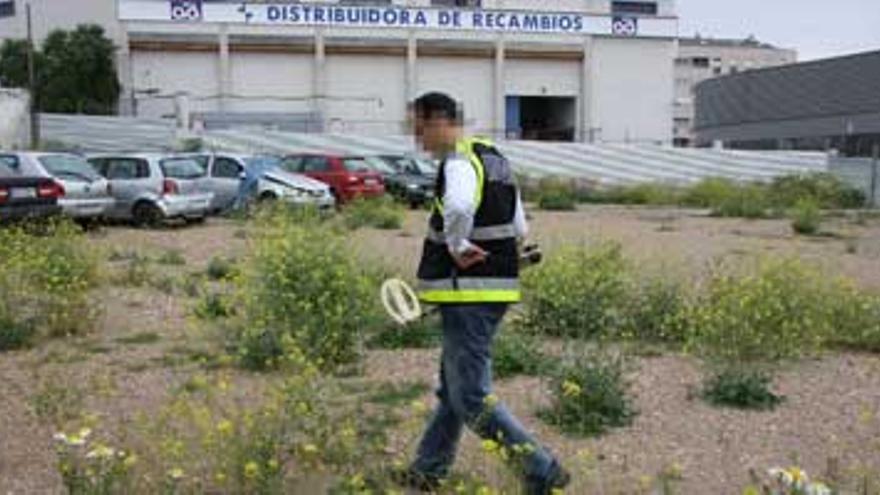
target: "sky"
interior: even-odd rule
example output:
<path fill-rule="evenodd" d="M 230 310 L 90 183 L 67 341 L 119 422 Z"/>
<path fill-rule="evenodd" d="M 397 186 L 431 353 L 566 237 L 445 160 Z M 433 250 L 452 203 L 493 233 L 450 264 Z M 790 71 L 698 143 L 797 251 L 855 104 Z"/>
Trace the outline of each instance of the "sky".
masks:
<path fill-rule="evenodd" d="M 763 42 L 797 50 L 799 60 L 809 60 L 872 50 L 880 50 L 880 0 L 677 0 L 681 36 L 692 36 L 698 32 L 705 37 L 744 38 L 752 34 Z"/>

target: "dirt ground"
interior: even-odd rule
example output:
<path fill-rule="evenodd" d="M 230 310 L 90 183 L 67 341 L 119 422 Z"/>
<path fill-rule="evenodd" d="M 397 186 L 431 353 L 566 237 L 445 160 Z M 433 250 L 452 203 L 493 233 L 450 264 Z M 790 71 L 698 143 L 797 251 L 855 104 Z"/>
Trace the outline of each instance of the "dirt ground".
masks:
<path fill-rule="evenodd" d="M 698 364 L 688 357 L 673 355 L 640 358 L 631 380 L 639 414 L 633 425 L 597 439 L 566 438 L 536 418 L 535 412 L 550 399 L 544 383 L 539 378 L 516 378 L 497 383 L 497 394 L 550 448 L 574 464 L 577 457 L 593 460 L 589 472 L 578 471 L 570 494 L 615 493 L 609 486 L 633 487 L 667 469 L 681 470 L 676 493 L 738 495 L 749 479 L 749 470 L 798 463 L 812 473 L 823 474 L 831 464 L 850 474 L 860 471 L 880 472 L 880 355 L 831 354 L 791 366 L 780 375 L 776 388 L 788 399 L 773 412 L 752 413 L 713 408 L 689 396 L 701 377 Z M 197 353 L 208 337 L 190 315 L 193 301 L 178 291 L 168 295 L 158 289 L 108 286 L 98 293 L 105 314 L 89 336 L 43 343 L 34 349 L 0 354 L 0 494 L 60 494 L 52 442 L 53 428 L 35 414 L 36 394 L 50 381 L 88 388 L 84 408 L 115 424 L 123 424 L 138 413 L 156 410 L 172 387 L 184 381 L 199 366 L 186 358 Z M 787 222 L 712 219 L 697 211 L 606 207 L 587 207 L 576 213 L 533 213 L 531 237 L 550 252 L 565 244 L 617 240 L 631 259 L 680 276 L 696 276 L 717 258 L 745 259 L 758 255 L 797 255 L 820 264 L 829 274 L 848 276 L 867 289 L 880 289 L 880 220 L 858 222 L 841 216 L 824 225 L 829 235 L 812 239 L 793 236 Z M 180 266 L 154 266 L 170 278 L 204 270 L 213 257 L 240 257 L 247 248 L 244 223 L 215 219 L 204 225 L 151 231 L 115 226 L 89 235 L 92 243 L 106 255 L 134 251 L 156 257 L 168 250 L 180 250 L 187 262 Z M 411 213 L 402 231 L 360 231 L 351 239 L 367 259 L 379 258 L 403 276 L 413 274 L 424 230 L 424 213 Z M 371 351 L 365 369 L 367 379 L 382 382 L 435 382 L 437 350 Z M 488 469 L 474 438 L 468 436 L 458 465 Z M 402 456 L 413 450 L 418 431 L 402 432 L 394 444 Z M 259 381 L 259 376 L 236 371 L 241 382 Z"/>

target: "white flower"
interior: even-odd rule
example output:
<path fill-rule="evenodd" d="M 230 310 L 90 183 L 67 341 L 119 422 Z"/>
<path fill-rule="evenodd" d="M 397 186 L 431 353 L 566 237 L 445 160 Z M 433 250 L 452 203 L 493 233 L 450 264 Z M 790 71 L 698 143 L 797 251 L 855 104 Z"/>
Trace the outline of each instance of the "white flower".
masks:
<path fill-rule="evenodd" d="M 79 435 L 82 439 L 86 439 L 91 434 L 92 430 L 87 427 L 85 427 L 80 430 Z"/>
<path fill-rule="evenodd" d="M 826 485 L 822 483 L 817 482 L 809 485 L 806 490 L 806 495 L 831 495 L 832 493 L 831 489 Z"/>
<path fill-rule="evenodd" d="M 787 488 L 791 487 L 794 482 L 794 478 L 789 472 L 784 469 L 778 468 L 771 468 L 768 472 L 770 478 L 778 482 L 782 485 Z"/>
<path fill-rule="evenodd" d="M 57 442 L 67 444 L 69 443 L 69 440 L 66 434 L 60 432 L 53 435 L 53 439 Z"/>
<path fill-rule="evenodd" d="M 116 453 L 112 448 L 102 445 L 100 445 L 95 448 L 86 454 L 86 458 L 90 459 L 94 458 L 103 459 L 109 459 L 113 457 Z"/>

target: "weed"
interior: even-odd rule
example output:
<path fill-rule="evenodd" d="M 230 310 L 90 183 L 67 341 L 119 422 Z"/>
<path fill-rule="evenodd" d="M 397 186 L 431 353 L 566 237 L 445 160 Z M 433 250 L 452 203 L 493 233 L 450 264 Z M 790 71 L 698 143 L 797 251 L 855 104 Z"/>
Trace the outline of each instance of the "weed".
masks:
<path fill-rule="evenodd" d="M 805 198 L 798 201 L 792 211 L 791 216 L 791 225 L 794 232 L 803 235 L 814 235 L 818 233 L 821 223 L 822 217 L 818 202 L 814 199 L 810 198 Z"/>
<path fill-rule="evenodd" d="M 577 191 L 573 182 L 556 179 L 543 179 L 538 183 L 537 198 L 538 207 L 543 210 L 556 211 L 572 211 L 576 210 L 577 204 Z"/>
<path fill-rule="evenodd" d="M 494 376 L 501 379 L 517 375 L 527 375 L 536 376 L 543 372 L 549 365 L 547 357 L 540 351 L 540 340 L 514 327 L 500 332 L 493 345 L 492 352 L 492 371 Z"/>
<path fill-rule="evenodd" d="M 157 333 L 153 332 L 141 332 L 128 336 L 116 338 L 116 342 L 125 345 L 137 345 L 152 344 L 161 340 L 161 336 Z"/>
<path fill-rule="evenodd" d="M 186 260 L 183 254 L 180 250 L 176 249 L 166 249 L 156 260 L 156 262 L 164 265 L 181 266 L 186 264 Z"/>
<path fill-rule="evenodd" d="M 37 386 L 36 391 L 30 398 L 30 404 L 38 418 L 44 421 L 57 426 L 79 417 L 83 409 L 85 397 L 84 391 L 71 382 L 67 381 L 56 375 L 51 376 L 41 379 Z"/>
<path fill-rule="evenodd" d="M 210 261 L 206 269 L 205 274 L 209 280 L 219 281 L 222 280 L 226 280 L 232 277 L 234 273 L 234 266 L 235 260 L 221 257 L 213 257 Z"/>
<path fill-rule="evenodd" d="M 522 276 L 525 290 L 525 309 L 521 324 L 532 333 L 551 336 L 594 337 L 618 328 L 624 319 L 623 313 L 626 302 L 626 264 L 619 244 L 607 244 L 591 248 L 568 248 Z"/>
<path fill-rule="evenodd" d="M 368 345 L 373 348 L 396 349 L 414 349 L 433 348 L 439 346 L 442 339 L 442 332 L 437 318 L 425 318 L 405 326 L 395 325 L 384 326 L 370 338 Z"/>
<path fill-rule="evenodd" d="M 116 277 L 116 282 L 121 285 L 131 287 L 143 287 L 150 283 L 152 278 L 149 258 L 138 256 L 128 260 L 122 273 Z"/>
<path fill-rule="evenodd" d="M 213 320 L 221 318 L 225 318 L 233 315 L 234 311 L 228 296 L 224 294 L 211 292 L 204 295 L 198 302 L 194 309 L 194 314 L 199 318 L 205 320 Z"/>
<path fill-rule="evenodd" d="M 566 433 L 578 435 L 600 435 L 612 428 L 628 426 L 637 414 L 628 393 L 628 385 L 625 378 L 626 362 L 622 355 L 599 349 L 586 349 L 580 352 L 571 353 L 564 357 L 559 366 L 552 371 L 552 387 L 553 401 L 550 408 L 539 412 L 539 416 L 549 423 L 558 427 Z"/>
<path fill-rule="evenodd" d="M 405 211 L 401 206 L 388 197 L 383 197 L 379 199 L 356 199 L 345 206 L 343 211 L 344 223 L 348 228 L 353 230 L 365 227 L 371 227 L 386 230 L 398 229 L 402 227 Z"/>
<path fill-rule="evenodd" d="M 368 402 L 381 405 L 390 406 L 395 406 L 403 404 L 407 404 L 420 397 L 429 391 L 430 387 L 422 382 L 405 382 L 400 384 L 385 382 L 380 385 L 379 389 L 370 395 L 367 399 Z"/>
<path fill-rule="evenodd" d="M 703 387 L 702 396 L 705 400 L 714 405 L 757 410 L 769 410 L 774 408 L 782 402 L 783 398 L 771 392 L 772 378 L 769 373 L 759 370 L 735 367 L 722 370 L 715 373 L 708 378 Z"/>

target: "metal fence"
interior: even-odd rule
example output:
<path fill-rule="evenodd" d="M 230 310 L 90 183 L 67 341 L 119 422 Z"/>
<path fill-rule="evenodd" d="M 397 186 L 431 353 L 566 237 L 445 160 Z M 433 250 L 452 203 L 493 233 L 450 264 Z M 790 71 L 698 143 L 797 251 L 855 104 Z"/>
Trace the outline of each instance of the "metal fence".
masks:
<path fill-rule="evenodd" d="M 829 160 L 829 171 L 853 187 L 858 189 L 864 193 L 870 205 L 874 207 L 880 206 L 880 161 L 876 158 L 848 158 L 834 157 Z"/>

